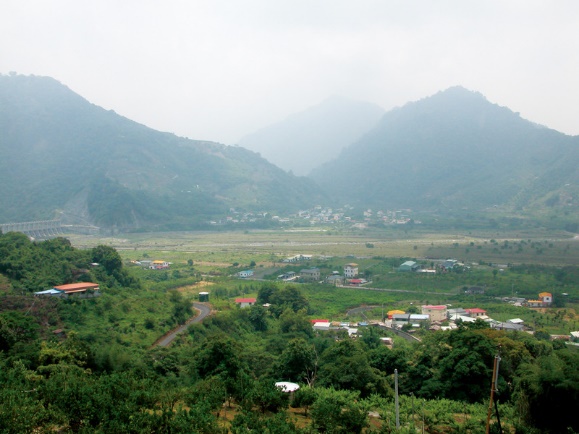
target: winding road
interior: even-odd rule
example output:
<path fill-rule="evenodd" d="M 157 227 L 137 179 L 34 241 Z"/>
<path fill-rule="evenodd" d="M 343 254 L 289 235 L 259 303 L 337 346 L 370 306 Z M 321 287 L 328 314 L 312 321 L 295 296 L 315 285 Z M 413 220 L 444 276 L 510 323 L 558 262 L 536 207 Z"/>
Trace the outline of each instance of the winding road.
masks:
<path fill-rule="evenodd" d="M 166 347 L 175 339 L 178 334 L 186 330 L 191 324 L 200 322 L 210 314 L 211 310 L 209 306 L 205 304 L 195 302 L 193 305 L 194 308 L 199 311 L 198 315 L 189 319 L 183 324 L 167 333 L 153 344 L 153 347 L 157 346 Z"/>

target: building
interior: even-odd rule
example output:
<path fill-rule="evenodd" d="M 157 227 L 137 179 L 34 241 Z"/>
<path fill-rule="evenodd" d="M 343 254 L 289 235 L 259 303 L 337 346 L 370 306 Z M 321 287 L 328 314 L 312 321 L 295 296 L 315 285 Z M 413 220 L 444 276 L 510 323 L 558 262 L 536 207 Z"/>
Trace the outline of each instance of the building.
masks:
<path fill-rule="evenodd" d="M 326 283 L 336 286 L 338 286 L 343 285 L 344 281 L 344 278 L 340 275 L 333 274 L 327 277 L 326 278 Z"/>
<path fill-rule="evenodd" d="M 312 255 L 310 255 L 298 254 L 291 257 L 289 257 L 283 260 L 283 262 L 288 263 L 292 263 L 304 261 L 308 261 L 312 259 Z"/>
<path fill-rule="evenodd" d="M 287 281 L 291 281 L 296 279 L 297 277 L 296 273 L 293 271 L 289 271 L 283 274 L 277 276 L 279 280 Z"/>
<path fill-rule="evenodd" d="M 470 309 L 465 309 L 466 312 L 470 317 L 475 318 L 479 318 L 486 317 L 486 310 L 478 308 L 468 308 Z"/>
<path fill-rule="evenodd" d="M 523 331 L 524 327 L 523 324 L 516 324 L 508 322 L 493 322 L 490 324 L 491 328 L 498 330 L 511 331 Z"/>
<path fill-rule="evenodd" d="M 77 283 L 74 283 L 57 286 L 54 287 L 55 290 L 62 291 L 65 295 L 69 295 L 87 293 L 88 291 L 97 292 L 99 291 L 99 285 L 95 283 L 87 282 L 81 282 Z"/>
<path fill-rule="evenodd" d="M 419 269 L 419 265 L 414 261 L 409 261 L 405 262 L 398 267 L 398 271 L 406 272 L 411 271 L 416 271 Z"/>
<path fill-rule="evenodd" d="M 331 324 L 330 322 L 317 322 L 313 324 L 313 329 L 319 331 L 326 331 L 330 330 Z"/>
<path fill-rule="evenodd" d="M 244 308 L 249 307 L 255 304 L 256 302 L 256 298 L 237 298 L 236 297 L 235 302 L 240 308 Z"/>
<path fill-rule="evenodd" d="M 447 320 L 447 306 L 443 305 L 422 305 L 422 314 L 429 315 L 431 321 L 443 322 Z"/>
<path fill-rule="evenodd" d="M 56 286 L 51 289 L 34 293 L 34 295 L 39 296 L 51 296 L 66 297 L 74 295 L 86 297 L 92 296 L 99 295 L 99 285 L 95 283 L 87 282 L 77 282 L 79 283 L 74 283 Z"/>
<path fill-rule="evenodd" d="M 344 266 L 344 277 L 347 278 L 353 278 L 357 276 L 358 274 L 358 264 L 354 263 L 350 263 L 345 265 Z"/>
<path fill-rule="evenodd" d="M 451 309 L 447 309 L 447 316 L 449 319 L 453 319 L 453 317 L 463 316 L 467 316 L 468 315 L 465 309 L 461 308 L 453 308 Z"/>
<path fill-rule="evenodd" d="M 457 260 L 453 259 L 447 259 L 441 264 L 441 268 L 444 270 L 452 270 L 455 266 L 459 265 Z"/>
<path fill-rule="evenodd" d="M 528 300 L 526 304 L 530 307 L 550 307 L 553 301 L 553 298 L 551 293 L 547 292 L 543 292 L 539 294 L 539 299 L 537 300 Z"/>
<path fill-rule="evenodd" d="M 161 269 L 165 269 L 169 268 L 169 263 L 165 261 L 161 260 L 155 260 L 149 265 L 149 269 L 153 269 L 157 270 Z"/>
<path fill-rule="evenodd" d="M 302 269 L 300 272 L 300 276 L 303 280 L 308 281 L 319 281 L 320 279 L 320 269 L 315 267 L 308 269 Z"/>
<path fill-rule="evenodd" d="M 464 291 L 466 295 L 467 294 L 484 294 L 485 290 L 484 291 L 484 287 L 475 286 L 471 286 Z"/>
<path fill-rule="evenodd" d="M 426 322 L 430 320 L 429 315 L 417 314 L 409 314 L 394 314 L 392 318 L 393 322 L 399 325 L 403 325 L 409 323 L 414 325 L 414 324 L 422 322 Z"/>
<path fill-rule="evenodd" d="M 387 318 L 391 320 L 393 319 L 393 315 L 402 315 L 406 313 L 405 311 L 401 310 L 391 310 L 387 312 Z"/>
<path fill-rule="evenodd" d="M 253 276 L 254 273 L 253 270 L 245 270 L 237 273 L 239 277 L 243 278 L 247 278 Z"/>
<path fill-rule="evenodd" d="M 544 306 L 549 306 L 551 305 L 553 301 L 553 297 L 551 293 L 547 292 L 543 292 L 539 294 L 539 299 L 542 301 Z"/>

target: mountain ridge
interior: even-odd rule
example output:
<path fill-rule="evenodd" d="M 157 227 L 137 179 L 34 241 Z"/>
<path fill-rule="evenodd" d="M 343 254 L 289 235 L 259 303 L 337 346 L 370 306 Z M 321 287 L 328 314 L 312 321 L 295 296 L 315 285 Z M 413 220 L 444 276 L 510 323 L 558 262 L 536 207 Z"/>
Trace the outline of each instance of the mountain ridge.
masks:
<path fill-rule="evenodd" d="M 3 205 L 0 211 L 0 222 L 48 219 L 71 203 L 89 217 L 91 223 L 108 227 L 165 226 L 189 227 L 233 207 L 250 210 L 286 210 L 309 205 L 323 199 L 323 193 L 305 179 L 296 178 L 271 164 L 253 152 L 212 142 L 186 139 L 152 129 L 92 104 L 52 78 L 31 76 L 0 76 L 0 128 L 5 132 L 0 139 L 0 149 L 4 156 L 0 164 L 0 196 Z"/>
<path fill-rule="evenodd" d="M 432 96 L 410 103 L 386 113 L 375 128 L 358 141 L 345 148 L 337 158 L 321 166 L 312 173 L 312 178 L 334 196 L 342 194 L 357 198 L 354 202 L 377 206 L 429 208 L 460 207 L 482 208 L 499 204 L 519 209 L 531 203 L 543 200 L 551 192 L 550 187 L 560 189 L 567 183 L 573 183 L 575 190 L 579 176 L 578 169 L 569 163 L 579 163 L 579 137 L 569 136 L 525 120 L 507 108 L 488 102 L 482 94 L 459 87 L 453 87 Z M 558 184 L 554 185 L 552 174 L 557 173 Z M 577 195 L 573 192 L 573 205 L 577 203 Z"/>
<path fill-rule="evenodd" d="M 331 158 L 331 156 L 356 140 L 373 127 L 384 113 L 382 108 L 374 104 L 334 95 L 317 104 L 299 112 L 291 114 L 284 119 L 263 128 L 242 138 L 239 144 L 260 154 L 269 161 L 286 170 L 302 176 L 308 175 L 314 168 Z"/>

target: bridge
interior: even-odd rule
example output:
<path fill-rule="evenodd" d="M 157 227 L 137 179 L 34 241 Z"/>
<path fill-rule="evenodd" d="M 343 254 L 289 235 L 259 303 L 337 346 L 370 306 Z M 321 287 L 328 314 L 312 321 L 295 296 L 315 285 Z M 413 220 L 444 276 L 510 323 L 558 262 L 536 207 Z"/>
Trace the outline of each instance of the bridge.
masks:
<path fill-rule="evenodd" d="M 90 235 L 98 234 L 100 228 L 92 225 L 82 225 L 64 224 L 59 220 L 41 220 L 43 221 L 38 221 L 11 223 L 0 224 L 0 233 L 15 232 L 21 232 L 34 239 L 48 239 L 72 233 Z"/>

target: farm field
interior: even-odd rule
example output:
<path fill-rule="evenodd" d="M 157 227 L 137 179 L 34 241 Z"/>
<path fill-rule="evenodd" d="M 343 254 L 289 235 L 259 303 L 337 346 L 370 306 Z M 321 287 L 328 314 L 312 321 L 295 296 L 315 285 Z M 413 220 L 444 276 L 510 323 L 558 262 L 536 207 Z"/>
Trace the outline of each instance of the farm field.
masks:
<path fill-rule="evenodd" d="M 450 304 L 466 307 L 493 307 L 493 314 L 500 320 L 518 316 L 547 329 L 552 333 L 565 333 L 578 324 L 574 313 L 578 310 L 579 289 L 576 284 L 557 279 L 553 271 L 557 267 L 575 268 L 579 261 L 579 239 L 567 233 L 540 231 L 531 232 L 513 231 L 472 231 L 465 233 L 433 233 L 423 230 L 404 231 L 399 229 L 351 231 L 309 227 L 289 230 L 260 230 L 229 232 L 185 232 L 125 234 L 121 236 L 100 238 L 72 236 L 71 241 L 76 247 L 87 248 L 102 244 L 115 248 L 128 265 L 132 261 L 146 259 L 161 259 L 172 263 L 171 270 L 165 273 L 164 281 L 158 281 L 159 272 L 135 269 L 138 276 L 157 290 L 178 289 L 188 299 L 195 299 L 200 291 L 210 290 L 216 309 L 230 309 L 236 296 L 255 296 L 260 284 L 255 280 L 275 281 L 276 276 L 287 271 L 295 271 L 312 266 L 320 267 L 322 276 L 340 269 L 346 263 L 355 261 L 359 265 L 360 273 L 368 278 L 367 288 L 336 288 L 325 285 L 300 285 L 310 302 L 313 316 L 327 316 L 334 320 L 347 320 L 347 310 L 361 306 L 378 306 L 367 313 L 367 317 L 380 318 L 382 310 L 406 309 L 413 305 L 430 304 Z M 521 308 L 514 310 L 509 305 L 497 303 L 497 297 L 514 296 L 532 298 L 542 291 L 569 294 L 565 311 L 555 320 L 555 314 L 545 315 Z M 407 259 L 414 259 L 431 268 L 438 259 L 455 258 L 469 265 L 469 272 L 432 275 L 396 272 L 397 265 Z M 312 254 L 312 260 L 306 263 L 288 264 L 282 260 L 297 254 Z M 231 279 L 237 272 L 249 268 L 255 269 L 254 279 Z M 480 286 L 486 289 L 485 295 L 465 295 L 464 290 L 471 286 Z M 540 267 L 552 267 L 542 271 Z"/>
<path fill-rule="evenodd" d="M 356 257 L 379 257 L 445 258 L 452 257 L 466 262 L 525 263 L 552 265 L 575 265 L 579 263 L 579 237 L 569 233 L 538 230 L 533 232 L 521 231 L 476 231 L 435 233 L 422 229 L 403 230 L 393 229 L 359 231 L 309 227 L 304 229 L 235 231 L 227 232 L 188 232 L 130 233 L 112 237 L 93 237 L 74 235 L 68 236 L 75 247 L 85 248 L 103 244 L 116 248 L 125 259 L 140 259 L 145 254 L 152 256 L 161 255 L 171 261 L 192 259 L 196 262 L 205 262 L 219 264 L 243 263 L 248 261 L 277 263 L 288 257 L 299 253 L 323 256 Z"/>

